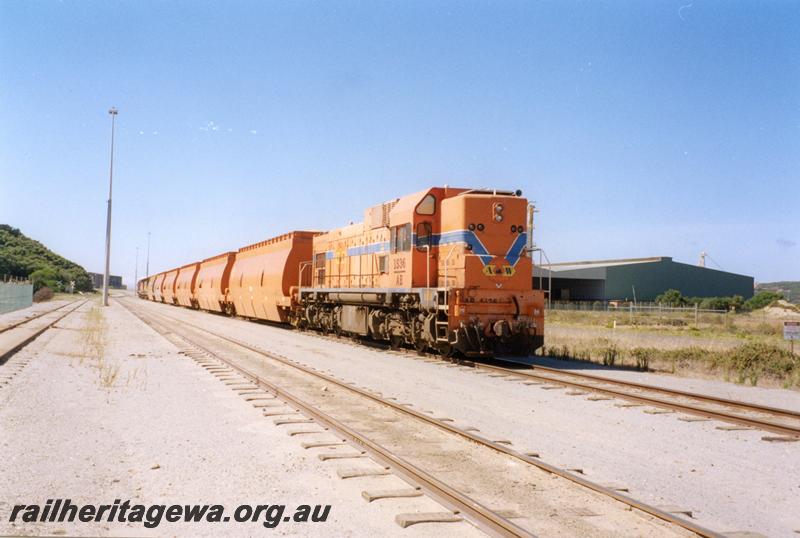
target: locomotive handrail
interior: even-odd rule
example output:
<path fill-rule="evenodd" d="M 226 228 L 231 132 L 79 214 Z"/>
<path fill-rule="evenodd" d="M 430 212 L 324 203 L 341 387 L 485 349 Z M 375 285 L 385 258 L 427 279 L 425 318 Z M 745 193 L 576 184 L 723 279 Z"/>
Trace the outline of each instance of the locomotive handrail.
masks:
<path fill-rule="evenodd" d="M 430 243 L 425 245 L 426 253 L 426 288 L 425 295 L 426 295 L 425 299 L 426 303 L 430 302 L 431 298 L 430 281 L 430 262 L 431 256 Z"/>
<path fill-rule="evenodd" d="M 454 251 L 456 246 L 457 245 L 452 245 L 444 261 L 444 288 L 447 289 L 448 285 L 448 262 L 450 257 Z"/>
<path fill-rule="evenodd" d="M 299 262 L 298 273 L 298 302 L 301 297 L 302 285 L 302 280 L 303 272 L 305 268 L 313 265 L 313 260 L 309 261 Z M 311 284 L 313 287 L 313 273 L 311 277 L 311 281 L 312 280 Z"/>

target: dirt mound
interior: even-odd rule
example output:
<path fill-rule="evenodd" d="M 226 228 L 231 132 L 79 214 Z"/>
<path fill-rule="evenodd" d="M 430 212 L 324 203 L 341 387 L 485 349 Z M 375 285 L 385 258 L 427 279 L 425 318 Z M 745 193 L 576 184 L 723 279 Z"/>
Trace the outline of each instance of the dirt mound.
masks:
<path fill-rule="evenodd" d="M 781 318 L 800 319 L 800 308 L 797 306 L 784 300 L 779 300 L 772 303 L 768 306 L 764 308 L 764 313 L 771 318 Z"/>

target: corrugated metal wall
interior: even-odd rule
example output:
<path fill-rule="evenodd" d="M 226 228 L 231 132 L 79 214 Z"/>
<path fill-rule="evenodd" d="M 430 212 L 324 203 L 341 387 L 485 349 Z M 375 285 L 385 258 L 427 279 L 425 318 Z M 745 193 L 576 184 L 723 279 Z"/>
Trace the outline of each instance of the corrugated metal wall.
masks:
<path fill-rule="evenodd" d="M 5 282 L 0 282 L 0 314 L 1 314 L 32 306 L 33 285 L 29 283 Z"/>
<path fill-rule="evenodd" d="M 753 277 L 666 260 L 654 263 L 643 263 L 613 266 L 608 266 L 605 287 L 605 299 L 633 299 L 632 287 L 635 286 L 637 301 L 653 301 L 656 296 L 669 289 L 677 289 L 685 296 L 707 297 L 740 295 L 746 299 L 753 296 L 754 281 Z"/>

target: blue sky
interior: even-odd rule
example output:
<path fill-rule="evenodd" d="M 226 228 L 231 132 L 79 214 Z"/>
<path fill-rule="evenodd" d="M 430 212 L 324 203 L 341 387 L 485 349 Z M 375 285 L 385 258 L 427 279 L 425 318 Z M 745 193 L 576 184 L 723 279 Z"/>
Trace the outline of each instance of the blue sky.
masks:
<path fill-rule="evenodd" d="M 433 185 L 520 188 L 540 206 L 536 238 L 553 261 L 665 255 L 694 264 L 703 249 L 725 270 L 753 275 L 760 281 L 800 278 L 800 5 L 793 1 L 745 2 L 679 0 L 594 2 L 35 2 L 7 1 L 0 4 L 0 218 L 91 270 L 101 271 L 103 260 L 111 105 L 118 107 L 115 165 L 112 272 L 132 281 L 137 245 L 142 276 L 148 231 L 152 232 L 150 267 L 152 273 L 296 229 L 327 229 L 361 219 L 365 207 Z"/>

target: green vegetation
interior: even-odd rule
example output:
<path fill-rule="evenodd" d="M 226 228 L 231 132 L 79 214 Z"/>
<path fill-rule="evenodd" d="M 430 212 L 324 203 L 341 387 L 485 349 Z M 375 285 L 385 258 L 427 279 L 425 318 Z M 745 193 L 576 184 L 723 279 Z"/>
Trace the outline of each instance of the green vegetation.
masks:
<path fill-rule="evenodd" d="M 800 281 L 777 281 L 779 282 L 762 283 L 756 284 L 756 291 L 773 291 L 783 294 L 789 302 L 796 304 L 800 304 Z"/>
<path fill-rule="evenodd" d="M 744 304 L 745 309 L 750 310 L 756 310 L 768 306 L 776 301 L 784 298 L 783 294 L 770 291 L 760 291 Z"/>
<path fill-rule="evenodd" d="M 51 251 L 39 242 L 25 236 L 20 230 L 4 224 L 0 224 L 0 275 L 7 275 L 23 278 L 30 278 L 34 285 L 35 291 L 46 286 L 56 292 L 61 291 L 68 285 L 70 281 L 74 281 L 76 291 L 89 291 L 93 289 L 91 279 L 84 268 Z"/>
<path fill-rule="evenodd" d="M 708 297 L 704 298 L 696 297 L 684 297 L 679 290 L 671 289 L 657 296 L 655 302 L 662 305 L 672 307 L 691 306 L 695 305 L 700 309 L 723 310 L 740 310 L 751 311 L 766 307 L 776 300 L 785 299 L 782 293 L 771 291 L 759 291 L 751 298 L 745 301 L 743 297 L 738 295 L 730 297 Z"/>
<path fill-rule="evenodd" d="M 571 347 L 564 344 L 557 346 L 543 348 L 542 355 L 564 360 L 576 360 L 596 362 L 609 366 L 616 365 L 634 367 L 641 370 L 659 370 L 674 373 L 680 370 L 699 371 L 706 373 L 721 373 L 725 379 L 740 383 L 748 383 L 755 386 L 763 378 L 778 382 L 787 388 L 800 385 L 800 359 L 783 347 L 761 342 L 748 342 L 734 348 L 725 350 L 705 349 L 698 347 L 691 347 L 676 349 L 664 349 L 648 347 L 638 347 L 630 349 L 622 349 L 609 339 L 599 339 L 594 346 Z"/>

